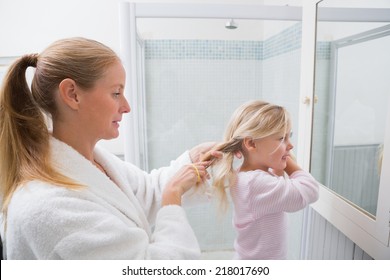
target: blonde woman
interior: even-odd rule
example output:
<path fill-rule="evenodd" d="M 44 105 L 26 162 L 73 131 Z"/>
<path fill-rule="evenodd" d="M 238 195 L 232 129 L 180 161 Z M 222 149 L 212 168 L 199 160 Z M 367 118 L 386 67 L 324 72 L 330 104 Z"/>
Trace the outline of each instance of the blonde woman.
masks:
<path fill-rule="evenodd" d="M 207 178 L 206 163 L 197 163 L 201 152 L 207 151 L 211 145 L 207 143 L 198 146 L 183 154 L 168 167 L 155 170 L 149 174 L 107 152 L 95 145 L 99 140 L 116 138 L 119 134 L 118 128 L 123 115 L 130 112 L 130 107 L 124 95 L 125 71 L 118 57 L 111 49 L 96 41 L 83 38 L 72 38 L 56 41 L 40 54 L 26 55 L 17 60 L 10 68 L 2 86 L 0 98 L 0 178 L 3 220 L 2 238 L 8 259 L 194 259 L 200 256 L 199 244 L 181 206 L 182 195 L 193 186 Z M 35 71 L 30 90 L 25 77 L 27 67 L 34 67 Z M 52 133 L 47 129 L 45 114 L 52 119 Z"/>
<path fill-rule="evenodd" d="M 285 108 L 262 101 L 250 101 L 236 109 L 227 127 L 223 142 L 217 149 L 224 152 L 224 158 L 215 164 L 214 185 L 217 189 L 222 202 L 226 204 L 226 187 L 230 187 L 230 191 L 234 206 L 234 212 L 233 223 L 237 233 L 234 245 L 237 259 L 285 259 L 287 252 L 287 212 L 295 212 L 318 200 L 318 182 L 307 172 L 302 170 L 291 157 L 290 151 L 293 147 L 290 141 L 291 131 L 291 124 L 289 115 Z M 244 160 L 238 170 L 233 169 L 233 162 L 234 156 L 240 152 Z M 288 176 L 283 176 L 284 171 Z"/>

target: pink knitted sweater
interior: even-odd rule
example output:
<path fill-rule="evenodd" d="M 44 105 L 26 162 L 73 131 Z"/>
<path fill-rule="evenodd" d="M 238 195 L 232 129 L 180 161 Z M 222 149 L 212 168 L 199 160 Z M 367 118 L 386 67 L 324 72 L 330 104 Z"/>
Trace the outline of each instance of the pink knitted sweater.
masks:
<path fill-rule="evenodd" d="M 237 236 L 234 245 L 237 259 L 285 259 L 287 252 L 287 212 L 294 212 L 303 209 L 309 204 L 315 202 L 318 198 L 318 183 L 309 173 L 301 170 L 294 172 L 291 176 L 286 178 L 273 175 L 267 172 L 259 170 L 243 172 L 238 173 L 237 185 L 231 188 L 231 195 L 233 200 L 234 206 L 233 224 L 237 232 Z"/>

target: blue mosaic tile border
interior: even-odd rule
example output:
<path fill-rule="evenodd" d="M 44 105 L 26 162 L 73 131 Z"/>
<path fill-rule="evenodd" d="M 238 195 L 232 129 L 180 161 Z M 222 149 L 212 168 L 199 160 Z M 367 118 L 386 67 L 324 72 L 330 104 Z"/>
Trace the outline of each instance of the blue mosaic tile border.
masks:
<path fill-rule="evenodd" d="M 145 59 L 162 59 L 179 60 L 188 59 L 227 60 L 263 60 L 286 53 L 301 48 L 302 25 L 300 22 L 271 37 L 264 41 L 239 41 L 217 40 L 145 40 Z M 323 43 L 320 42 L 317 46 L 317 54 L 322 58 L 330 58 L 330 44 L 325 42 Z"/>
<path fill-rule="evenodd" d="M 264 41 L 264 45 L 263 60 L 276 56 L 295 50 L 301 48 L 302 25 L 300 22 L 290 27 L 271 37 Z"/>
<path fill-rule="evenodd" d="M 236 41 L 214 40 L 146 40 L 145 55 L 146 59 L 198 59 L 221 60 L 233 59 L 242 60 L 257 60 L 261 59 L 263 46 L 263 43 L 259 41 Z"/>

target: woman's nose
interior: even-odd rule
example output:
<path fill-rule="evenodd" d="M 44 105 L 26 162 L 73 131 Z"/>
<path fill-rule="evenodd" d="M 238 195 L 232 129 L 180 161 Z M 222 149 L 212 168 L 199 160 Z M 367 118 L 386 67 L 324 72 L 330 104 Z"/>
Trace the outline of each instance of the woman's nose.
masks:
<path fill-rule="evenodd" d="M 124 96 L 123 101 L 123 103 L 121 107 L 121 113 L 129 113 L 131 110 L 131 108 L 126 98 Z"/>

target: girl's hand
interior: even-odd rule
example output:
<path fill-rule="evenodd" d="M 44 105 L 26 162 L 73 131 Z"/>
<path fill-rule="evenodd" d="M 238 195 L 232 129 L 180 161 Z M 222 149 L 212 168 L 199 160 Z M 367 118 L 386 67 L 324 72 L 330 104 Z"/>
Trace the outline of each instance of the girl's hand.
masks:
<path fill-rule="evenodd" d="M 181 199 L 182 195 L 195 185 L 202 183 L 206 180 L 210 178 L 206 168 L 211 164 L 207 161 L 204 162 L 200 162 L 183 166 L 170 180 L 165 188 L 163 192 L 162 199 L 162 205 L 181 205 Z"/>
<path fill-rule="evenodd" d="M 290 156 L 288 157 L 287 158 L 287 164 L 285 170 L 285 171 L 289 176 L 296 171 L 301 170 L 300 166 L 298 165 L 294 159 Z"/>

